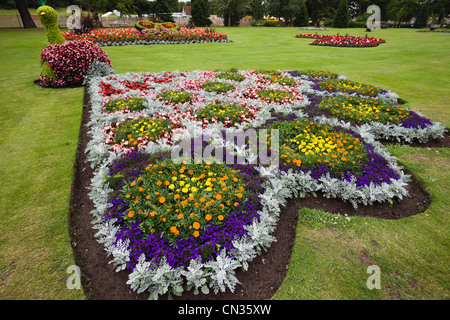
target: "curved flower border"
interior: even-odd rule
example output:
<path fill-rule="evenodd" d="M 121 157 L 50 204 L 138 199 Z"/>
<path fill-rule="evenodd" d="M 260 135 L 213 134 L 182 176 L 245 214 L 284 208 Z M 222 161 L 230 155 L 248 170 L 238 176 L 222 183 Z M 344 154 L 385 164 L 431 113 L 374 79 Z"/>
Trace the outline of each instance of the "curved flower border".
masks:
<path fill-rule="evenodd" d="M 370 184 L 359 188 L 351 181 L 342 181 L 326 175 L 317 180 L 311 176 L 311 172 L 304 172 L 291 170 L 274 172 L 273 168 L 261 166 L 256 168 L 265 179 L 265 192 L 259 195 L 262 207 L 259 220 L 254 220 L 246 229 L 248 235 L 234 240 L 232 250 L 222 249 L 216 258 L 202 264 L 199 259 L 191 260 L 187 268 L 173 268 L 164 259 L 157 264 L 145 260 L 145 256 L 141 255 L 137 264 L 129 276 L 128 285 L 139 293 L 146 291 L 150 292 L 149 299 L 155 299 L 164 294 L 180 294 L 185 290 L 193 289 L 195 293 L 201 292 L 207 294 L 212 289 L 214 293 L 222 292 L 228 289 L 233 291 L 238 283 L 235 272 L 238 267 L 247 270 L 249 262 L 273 243 L 276 239 L 271 235 L 277 224 L 281 207 L 285 205 L 289 198 L 316 195 L 319 191 L 326 197 L 337 197 L 350 202 L 356 209 L 359 204 L 368 205 L 377 202 L 391 201 L 397 197 L 401 199 L 408 194 L 407 186 L 410 178 L 397 163 L 396 158 L 390 155 L 377 140 L 368 126 L 355 127 L 336 118 L 317 117 L 315 120 L 321 123 L 355 131 L 369 144 L 373 145 L 375 152 L 386 159 L 391 169 L 398 173 L 399 179 L 392 179 L 390 184 L 385 182 L 379 185 Z M 94 174 L 89 191 L 89 196 L 94 205 L 93 216 L 93 228 L 97 230 L 95 236 L 104 246 L 106 251 L 117 271 L 124 270 L 130 260 L 130 240 L 117 240 L 116 236 L 119 231 L 113 220 L 103 220 L 103 214 L 109 209 L 108 197 L 112 191 L 104 181 L 110 165 L 123 154 L 123 150 L 111 151 L 105 143 L 104 127 L 106 123 L 119 122 L 129 117 L 129 113 L 119 113 L 108 114 L 102 113 L 102 105 L 111 98 L 138 96 L 147 98 L 148 107 L 140 112 L 134 112 L 132 116 L 145 115 L 150 116 L 155 113 L 167 111 L 167 106 L 151 98 L 151 94 L 138 90 L 131 90 L 105 98 L 99 88 L 100 82 L 105 81 L 118 88 L 125 87 L 119 81 L 129 79 L 139 80 L 140 76 L 147 77 L 149 74 L 134 74 L 129 73 L 116 76 L 90 79 L 87 89 L 91 99 L 91 120 L 88 125 L 90 140 L 86 149 L 88 161 L 94 169 Z M 293 113 L 299 117 L 307 117 L 302 108 L 308 103 L 307 99 L 295 101 L 293 105 L 272 104 L 250 99 L 246 103 L 253 102 L 259 106 L 258 120 L 252 123 L 253 128 L 259 126 L 271 118 L 271 111 L 287 114 Z M 200 71 L 185 73 L 175 71 L 171 83 L 152 83 L 156 91 L 192 83 L 200 76 L 210 80 L 212 73 Z M 183 123 L 186 131 L 173 139 L 181 139 L 186 135 L 202 133 L 206 134 L 222 130 L 241 130 L 246 127 L 226 129 L 219 124 L 210 124 L 203 131 L 198 121 L 187 120 Z M 247 79 L 239 83 L 234 83 L 237 89 L 233 93 L 220 95 L 225 103 L 239 100 L 239 94 L 248 86 L 255 86 L 251 73 L 246 73 Z M 172 146 L 163 142 L 148 146 L 142 146 L 141 150 L 147 153 L 153 153 L 171 150 Z M 303 83 L 299 87 L 299 93 L 306 93 L 314 91 L 314 84 L 310 78 L 302 78 Z M 200 107 L 206 103 L 216 101 L 217 95 L 204 92 L 203 101 L 192 106 Z M 396 95 L 386 91 L 380 95 L 388 99 L 396 99 Z M 179 110 L 186 110 L 187 105 L 178 105 Z M 164 73 L 150 75 L 156 78 Z M 242 152 L 236 149 L 235 154 Z M 246 153 L 247 158 L 253 156 Z M 216 79 L 225 82 L 228 80 Z"/>

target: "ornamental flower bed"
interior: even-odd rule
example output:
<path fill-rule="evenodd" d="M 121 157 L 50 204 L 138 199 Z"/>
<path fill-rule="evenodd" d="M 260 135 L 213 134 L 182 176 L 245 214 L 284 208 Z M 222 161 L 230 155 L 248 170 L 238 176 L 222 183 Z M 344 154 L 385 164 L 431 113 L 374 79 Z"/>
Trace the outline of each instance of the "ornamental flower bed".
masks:
<path fill-rule="evenodd" d="M 295 38 L 299 38 L 316 39 L 310 45 L 325 46 L 348 47 L 375 47 L 382 43 L 386 42 L 384 39 L 371 37 L 363 37 L 353 36 L 345 35 L 347 36 L 332 35 L 306 34 L 297 34 Z"/>
<path fill-rule="evenodd" d="M 175 33 L 180 31 L 182 29 L 176 24 L 171 22 L 157 23 L 152 22 L 148 21 L 137 21 L 135 25 L 136 29 L 143 34 L 152 34 L 156 35 L 163 34 Z"/>
<path fill-rule="evenodd" d="M 71 30 L 62 33 L 66 40 L 89 40 L 101 46 L 134 45 L 168 44 L 186 44 L 193 43 L 216 42 L 230 42 L 226 34 L 214 32 L 205 32 L 205 29 L 191 29 L 181 28 L 180 30 L 172 31 L 170 30 L 162 32 L 141 32 L 133 28 L 101 28 L 99 29 L 94 29 L 89 33 L 78 35 Z"/>
<path fill-rule="evenodd" d="M 332 125 L 339 125 L 348 128 L 352 127 L 357 131 L 368 131 L 377 139 L 397 141 L 403 143 L 417 142 L 424 143 L 432 139 L 444 137 L 445 127 L 440 123 L 431 121 L 419 113 L 409 109 L 407 105 L 400 104 L 400 97 L 396 94 L 387 90 L 367 84 L 363 84 L 349 80 L 342 75 L 322 77 L 330 73 L 327 72 L 306 70 L 292 73 L 297 77 L 309 83 L 309 87 L 304 95 L 308 97 L 308 103 L 304 110 L 309 117 Z"/>
<path fill-rule="evenodd" d="M 82 41 L 70 41 L 60 44 L 52 44 L 45 47 L 41 53 L 41 63 L 46 64 L 47 68 L 42 70 L 40 77 L 40 85 L 46 87 L 80 86 L 83 82 L 87 73 L 91 70 L 93 63 L 101 63 L 111 68 L 111 61 L 105 51 L 96 44 L 91 41 Z"/>
<path fill-rule="evenodd" d="M 234 290 L 239 281 L 235 276 L 236 268 L 247 270 L 249 262 L 275 241 L 272 235 L 278 221 L 281 208 L 289 198 L 320 194 L 350 202 L 356 208 L 378 202 L 392 202 L 407 196 L 409 177 L 368 129 L 379 124 L 390 126 L 385 121 L 392 117 L 392 125 L 408 127 L 414 116 L 411 110 L 380 98 L 393 97 L 385 90 L 379 90 L 378 98 L 367 97 L 361 92 L 350 93 L 317 86 L 326 78 L 322 72 L 290 74 L 282 71 L 206 71 L 114 75 L 90 80 L 88 88 L 91 108 L 90 139 L 86 151 L 94 172 L 89 195 L 95 206 L 93 223 L 98 241 L 103 244 L 117 271 L 129 270 L 128 284 L 138 292 L 148 291 L 152 300 L 164 294 L 180 294 L 187 290 L 205 294 Z M 250 132 L 262 133 L 254 141 L 249 134 L 239 145 L 229 143 Z M 221 86 L 232 85 L 234 90 L 204 90 L 213 82 Z M 172 154 L 181 144 L 186 147 L 180 160 Z M 234 160 L 226 163 L 214 160 L 221 155 L 224 160 L 230 153 Z M 423 129 L 412 126 L 408 130 L 411 136 Z M 426 118 L 425 128 L 439 126 Z M 270 162 L 264 162 L 262 150 L 270 154 Z M 194 162 L 190 156 L 200 153 L 201 157 Z M 252 151 L 254 144 L 258 145 L 257 154 Z M 240 156 L 246 161 L 236 162 Z"/>

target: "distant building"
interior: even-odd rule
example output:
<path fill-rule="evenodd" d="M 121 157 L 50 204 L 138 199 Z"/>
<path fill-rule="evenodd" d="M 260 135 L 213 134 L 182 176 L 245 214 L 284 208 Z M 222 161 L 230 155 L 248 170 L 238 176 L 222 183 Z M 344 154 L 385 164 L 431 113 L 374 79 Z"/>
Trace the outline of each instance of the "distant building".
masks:
<path fill-rule="evenodd" d="M 191 14 L 191 6 L 183 6 L 182 12 L 182 16 L 189 16 L 190 18 Z"/>

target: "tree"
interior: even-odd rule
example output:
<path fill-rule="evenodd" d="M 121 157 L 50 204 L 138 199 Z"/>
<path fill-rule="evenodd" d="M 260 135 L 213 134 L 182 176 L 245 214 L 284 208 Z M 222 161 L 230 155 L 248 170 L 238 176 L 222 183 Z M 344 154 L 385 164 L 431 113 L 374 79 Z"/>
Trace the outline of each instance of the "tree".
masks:
<path fill-rule="evenodd" d="M 428 19 L 430 12 L 429 8 L 429 4 L 427 2 L 423 2 L 418 4 L 418 10 L 414 24 L 414 28 L 425 28 L 427 24 Z"/>
<path fill-rule="evenodd" d="M 208 0 L 192 0 L 191 5 L 191 20 L 193 24 L 197 27 L 209 27 L 212 23 L 212 22 L 209 18 L 209 11 Z"/>
<path fill-rule="evenodd" d="M 169 5 L 167 1 L 168 0 L 156 0 L 155 3 L 155 15 L 165 22 L 174 22 L 174 20 L 172 14 L 172 10 Z"/>
<path fill-rule="evenodd" d="M 19 12 L 24 28 L 36 28 L 36 26 L 33 20 L 32 19 L 27 7 L 25 0 L 15 0 L 16 7 Z"/>
<path fill-rule="evenodd" d="M 393 0 L 388 4 L 387 9 L 387 13 L 389 18 L 393 19 L 396 23 L 395 22 L 396 27 L 400 27 L 401 22 L 404 22 L 409 20 L 415 15 L 417 6 L 417 0 Z"/>
<path fill-rule="evenodd" d="M 303 0 L 267 0 L 267 6 L 269 14 L 275 17 L 284 19 L 285 25 L 292 25 L 293 21 L 295 17 L 299 12 Z"/>
<path fill-rule="evenodd" d="M 349 25 L 350 16 L 349 11 L 348 0 L 341 0 L 339 4 L 333 19 L 332 26 L 332 27 L 337 28 L 347 28 Z"/>
<path fill-rule="evenodd" d="M 299 27 L 307 27 L 309 24 L 309 16 L 305 1 L 301 5 L 299 10 L 297 14 L 294 19 L 294 26 Z"/>
<path fill-rule="evenodd" d="M 334 15 L 336 6 L 337 7 L 340 0 L 305 0 L 308 8 L 310 18 L 312 21 L 313 25 L 317 25 L 322 19 L 332 19 Z"/>
<path fill-rule="evenodd" d="M 264 5 L 264 1 L 262 0 L 253 0 L 250 2 L 250 6 L 247 12 L 248 14 L 252 16 L 252 18 L 256 20 L 260 20 L 263 19 L 265 11 Z"/>
<path fill-rule="evenodd" d="M 242 13 L 250 8 L 250 4 L 252 0 L 212 0 L 211 3 L 213 9 L 216 15 L 223 17 L 225 26 L 239 25 L 240 17 Z"/>

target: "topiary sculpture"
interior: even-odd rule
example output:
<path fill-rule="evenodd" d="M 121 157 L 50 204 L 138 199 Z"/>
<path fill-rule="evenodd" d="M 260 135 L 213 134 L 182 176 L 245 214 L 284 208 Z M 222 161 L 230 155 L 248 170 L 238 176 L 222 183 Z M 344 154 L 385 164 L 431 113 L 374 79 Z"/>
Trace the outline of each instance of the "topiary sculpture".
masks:
<path fill-rule="evenodd" d="M 54 87 L 77 86 L 82 85 L 85 77 L 87 73 L 92 67 L 93 62 L 97 61 L 111 67 L 111 63 L 110 59 L 104 50 L 94 42 L 85 40 L 66 41 L 62 35 L 57 23 L 57 15 L 55 10 L 49 6 L 42 6 L 37 9 L 37 14 L 45 29 L 49 45 L 44 48 L 41 54 L 41 59 L 42 65 L 40 77 L 38 84 L 44 87 Z"/>

